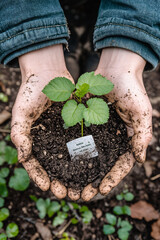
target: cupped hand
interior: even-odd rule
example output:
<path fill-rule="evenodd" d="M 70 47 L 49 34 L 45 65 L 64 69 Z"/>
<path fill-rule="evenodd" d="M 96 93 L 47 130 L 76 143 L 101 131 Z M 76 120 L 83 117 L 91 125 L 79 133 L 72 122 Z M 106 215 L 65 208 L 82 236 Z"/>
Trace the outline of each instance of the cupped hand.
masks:
<path fill-rule="evenodd" d="M 49 47 L 39 50 L 28 53 L 24 55 L 19 58 L 19 62 L 22 76 L 22 81 L 12 112 L 11 135 L 12 140 L 16 147 L 18 151 L 18 156 L 19 162 L 21 162 L 28 173 L 30 177 L 36 183 L 38 187 L 44 191 L 48 190 L 50 187 L 55 196 L 60 199 L 66 197 L 67 193 L 66 187 L 59 182 L 59 181 L 55 179 L 50 184 L 50 180 L 46 172 L 35 158 L 32 153 L 32 139 L 30 134 L 32 125 L 39 117 L 51 104 L 50 100 L 42 92 L 43 88 L 48 84 L 50 80 L 56 77 L 67 77 L 74 83 L 73 79 L 67 70 L 65 64 L 63 54 L 63 50 L 61 45 L 54 45 L 56 46 Z M 68 194 L 72 197 L 73 193 L 72 189 L 69 189 Z"/>
<path fill-rule="evenodd" d="M 147 147 L 152 137 L 152 108 L 143 84 L 142 74 L 146 62 L 143 58 L 136 54 L 130 51 L 122 49 L 116 48 L 107 48 L 102 51 L 100 62 L 95 74 L 100 74 L 104 76 L 108 79 L 112 81 L 114 85 L 114 89 L 106 96 L 109 101 L 115 104 L 116 110 L 119 115 L 125 123 L 127 128 L 128 136 L 132 137 L 131 142 L 131 146 L 132 150 L 131 153 L 128 152 L 121 156 L 116 163 L 109 173 L 105 176 L 100 185 L 98 189 L 93 188 L 91 184 L 85 187 L 81 195 L 82 199 L 86 201 L 90 200 L 99 192 L 103 195 L 107 195 L 114 187 L 118 185 L 121 180 L 129 173 L 133 166 L 135 161 L 136 161 L 142 164 L 145 160 Z"/>

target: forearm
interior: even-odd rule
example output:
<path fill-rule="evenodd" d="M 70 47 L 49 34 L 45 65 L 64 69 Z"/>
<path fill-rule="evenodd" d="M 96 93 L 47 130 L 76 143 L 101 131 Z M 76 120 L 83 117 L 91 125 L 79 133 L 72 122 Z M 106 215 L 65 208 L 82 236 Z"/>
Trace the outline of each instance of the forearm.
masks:
<path fill-rule="evenodd" d="M 160 2 L 155 0 L 151 1 L 132 1 L 128 0 L 126 1 L 122 0 L 110 1 L 101 0 L 101 4 L 97 21 L 95 28 L 94 37 L 95 50 L 100 49 L 107 47 L 116 47 L 120 48 L 127 49 L 136 53 L 142 57 L 147 61 L 146 69 L 150 69 L 156 67 L 160 59 L 160 31 L 159 27 L 160 21 L 159 14 L 157 10 L 160 8 Z"/>
<path fill-rule="evenodd" d="M 22 0 L 24 1 L 18 0 L 14 1 L 8 0 L 0 4 L 0 13 L 1 17 L 0 30 L 1 30 L 0 37 L 0 62 L 4 64 L 11 63 L 18 57 L 26 53 L 45 47 L 50 46 L 54 44 L 67 44 L 67 40 L 69 36 L 66 20 L 62 9 L 60 5 L 58 0 L 52 1 L 53 0 L 44 1 L 32 0 L 34 1 Z"/>

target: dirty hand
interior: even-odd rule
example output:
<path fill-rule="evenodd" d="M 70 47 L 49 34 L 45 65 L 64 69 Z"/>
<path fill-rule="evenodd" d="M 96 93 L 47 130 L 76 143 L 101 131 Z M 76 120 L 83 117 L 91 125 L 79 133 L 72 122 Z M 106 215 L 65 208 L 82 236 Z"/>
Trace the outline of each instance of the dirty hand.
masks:
<path fill-rule="evenodd" d="M 19 57 L 19 61 L 22 77 L 22 82 L 12 111 L 11 136 L 12 140 L 16 147 L 18 151 L 18 156 L 19 162 L 21 162 L 27 171 L 29 175 L 38 186 L 44 191 L 48 190 L 50 186 L 52 191 L 57 198 L 64 198 L 67 193 L 67 189 L 59 181 L 55 179 L 51 184 L 48 176 L 45 170 L 41 167 L 39 163 L 32 154 L 32 140 L 30 134 L 32 124 L 36 121 L 41 114 L 43 112 L 49 107 L 51 103 L 44 93 L 41 92 L 45 85 L 47 85 L 50 80 L 56 77 L 67 77 L 74 83 L 72 78 L 66 68 L 64 58 L 62 45 L 53 45 L 55 46 L 48 47 L 25 54 Z"/>
<path fill-rule="evenodd" d="M 114 89 L 107 96 L 107 98 L 110 102 L 115 103 L 116 109 L 119 115 L 125 123 L 127 128 L 128 136 L 133 138 L 131 140 L 132 153 L 127 152 L 127 153 L 119 157 L 119 158 L 115 165 L 111 170 L 104 178 L 101 183 L 99 187 L 99 192 L 103 195 L 107 195 L 114 187 L 118 185 L 121 180 L 127 175 L 133 166 L 135 161 L 142 163 L 145 161 L 147 147 L 152 137 L 152 110 L 151 105 L 145 90 L 143 83 L 142 75 L 146 62 L 143 58 L 136 54 L 130 51 L 122 49 L 116 48 L 107 48 L 103 49 L 99 64 L 95 74 L 100 74 L 104 76 L 108 79 L 112 81 L 114 85 Z M 90 184 L 84 188 L 81 196 L 83 200 L 88 201 L 92 198 L 98 193 L 98 189 L 93 188 L 91 184 Z"/>

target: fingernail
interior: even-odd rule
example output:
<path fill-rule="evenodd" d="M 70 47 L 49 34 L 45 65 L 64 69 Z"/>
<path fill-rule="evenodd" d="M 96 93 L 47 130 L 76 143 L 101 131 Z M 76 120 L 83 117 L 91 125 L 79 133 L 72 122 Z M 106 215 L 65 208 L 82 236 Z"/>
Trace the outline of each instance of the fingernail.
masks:
<path fill-rule="evenodd" d="M 137 162 L 141 164 L 143 164 L 145 162 L 146 156 L 146 149 L 141 152 L 139 152 L 133 151 L 133 155 Z"/>

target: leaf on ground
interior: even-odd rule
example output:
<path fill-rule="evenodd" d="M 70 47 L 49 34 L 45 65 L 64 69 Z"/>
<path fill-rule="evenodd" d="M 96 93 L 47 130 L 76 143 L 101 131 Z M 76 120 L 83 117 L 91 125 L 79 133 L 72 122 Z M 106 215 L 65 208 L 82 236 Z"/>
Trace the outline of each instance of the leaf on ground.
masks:
<path fill-rule="evenodd" d="M 50 229 L 42 223 L 37 221 L 35 225 L 37 229 L 37 230 L 40 234 L 43 240 L 52 240 L 53 239 L 52 236 Z"/>
<path fill-rule="evenodd" d="M 21 168 L 16 168 L 14 171 L 14 175 L 10 177 L 9 183 L 9 187 L 14 189 L 15 190 L 19 191 L 23 191 L 27 189 L 29 185 L 30 181 L 28 174 L 25 169 Z"/>
<path fill-rule="evenodd" d="M 152 227 L 152 229 L 151 236 L 156 240 L 160 240 L 160 218 L 155 222 L 153 223 L 151 227 Z"/>
<path fill-rule="evenodd" d="M 131 204 L 130 210 L 131 208 L 131 217 L 133 218 L 140 219 L 140 220 L 144 218 L 147 222 L 154 220 L 159 218 L 159 214 L 158 211 L 155 210 L 152 205 L 144 201 L 138 201 L 138 202 L 132 205 Z"/>

